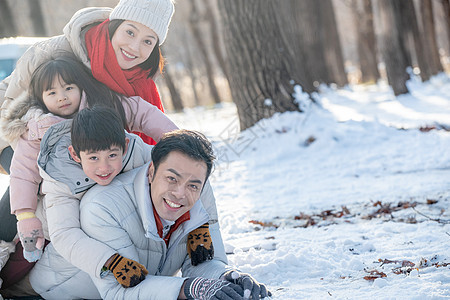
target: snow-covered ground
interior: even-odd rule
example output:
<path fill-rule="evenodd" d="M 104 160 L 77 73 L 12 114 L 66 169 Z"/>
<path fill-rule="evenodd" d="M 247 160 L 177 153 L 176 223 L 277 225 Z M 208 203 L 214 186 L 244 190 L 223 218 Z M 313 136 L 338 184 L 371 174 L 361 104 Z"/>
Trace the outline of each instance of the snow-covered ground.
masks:
<path fill-rule="evenodd" d="M 353 86 L 338 90 L 324 87 L 313 105 L 304 114 L 292 112 L 276 115 L 239 134 L 236 109 L 231 103 L 212 110 L 198 108 L 171 116 L 180 127 L 199 130 L 205 133 L 213 140 L 219 160 L 212 181 L 217 200 L 222 231 L 230 263 L 251 274 L 260 281 L 267 284 L 273 294 L 272 299 L 450 299 L 450 130 L 450 78 L 443 74 L 426 83 L 415 80 L 408 82 L 410 94 L 395 98 L 390 88 L 382 83 L 370 86 Z"/>
<path fill-rule="evenodd" d="M 450 129 L 450 77 L 441 74 L 425 84 L 415 80 L 409 82 L 410 94 L 395 98 L 387 85 L 353 86 L 338 90 L 325 87 L 305 113 L 291 113 L 278 114 L 241 133 L 235 106 L 229 103 L 214 109 L 197 108 L 169 116 L 181 127 L 202 131 L 213 141 L 219 161 L 212 176 L 220 217 L 220 223 L 230 263 L 249 273 L 268 286 L 276 299 L 450 299 L 450 132 L 441 128 Z M 1 176 L 0 181 L 1 188 L 6 189 L 7 176 Z M 299 100 L 305 95 L 298 93 Z"/>

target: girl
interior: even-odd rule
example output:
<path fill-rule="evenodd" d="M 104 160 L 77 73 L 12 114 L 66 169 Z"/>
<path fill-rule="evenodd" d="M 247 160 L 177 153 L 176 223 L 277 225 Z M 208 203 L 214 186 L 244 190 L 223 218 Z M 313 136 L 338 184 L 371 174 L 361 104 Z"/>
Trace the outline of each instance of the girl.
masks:
<path fill-rule="evenodd" d="M 75 59 L 67 56 L 59 56 L 55 59 L 44 63 L 36 69 L 31 78 L 30 92 L 29 99 L 33 105 L 21 119 L 17 120 L 13 112 L 9 115 L 3 116 L 5 121 L 1 124 L 4 135 L 15 148 L 11 166 L 10 183 L 11 213 L 15 214 L 18 220 L 18 233 L 20 240 L 24 258 L 31 262 L 36 261 L 40 257 L 44 243 L 44 236 L 48 236 L 40 220 L 45 220 L 44 216 L 36 217 L 38 204 L 39 186 L 42 180 L 39 174 L 39 170 L 36 162 L 40 147 L 40 140 L 50 126 L 65 119 L 70 118 L 81 108 L 100 104 L 112 106 L 120 115 L 124 128 L 144 132 L 158 141 L 162 134 L 178 128 L 162 112 L 152 105 L 137 97 L 131 98 L 124 98 L 112 92 L 102 84 L 97 82 L 80 62 Z M 4 275 L 8 270 L 18 268 L 6 265 L 0 275 L 4 279 L 3 288 L 11 284 L 8 280 L 10 276 Z M 25 275 L 33 265 L 31 263 L 28 268 L 24 268 Z M 15 251 L 19 256 L 21 251 Z"/>

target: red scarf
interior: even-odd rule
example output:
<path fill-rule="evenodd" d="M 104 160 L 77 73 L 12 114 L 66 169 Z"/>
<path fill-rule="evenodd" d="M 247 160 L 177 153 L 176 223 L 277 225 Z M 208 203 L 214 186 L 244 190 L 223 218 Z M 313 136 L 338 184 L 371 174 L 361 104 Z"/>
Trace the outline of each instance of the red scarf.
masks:
<path fill-rule="evenodd" d="M 163 239 L 163 227 L 162 222 L 154 206 L 153 207 L 153 211 L 156 224 L 157 228 L 158 235 L 165 241 L 167 247 L 169 245 L 169 241 L 172 233 L 183 223 L 189 220 L 190 220 L 190 212 L 188 211 L 177 219 L 170 229 L 166 236 Z"/>
<path fill-rule="evenodd" d="M 139 96 L 148 102 L 154 105 L 164 112 L 157 88 L 154 82 L 151 78 L 147 78 L 148 74 L 138 66 L 128 70 L 122 70 L 119 65 L 110 40 L 108 30 L 109 18 L 102 23 L 91 28 L 86 34 L 85 38 L 86 46 L 91 63 L 92 74 L 97 80 L 105 84 L 111 89 L 116 92 L 124 95 L 128 97 L 133 96 Z M 151 138 L 141 133 L 136 133 L 148 144 L 156 144 Z"/>

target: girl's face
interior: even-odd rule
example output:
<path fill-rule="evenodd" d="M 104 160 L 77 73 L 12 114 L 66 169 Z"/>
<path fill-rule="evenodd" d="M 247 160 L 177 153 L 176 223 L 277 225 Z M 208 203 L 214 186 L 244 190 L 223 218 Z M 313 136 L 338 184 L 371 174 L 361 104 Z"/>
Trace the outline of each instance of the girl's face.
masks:
<path fill-rule="evenodd" d="M 78 111 L 81 99 L 81 92 L 79 88 L 76 84 L 68 84 L 64 82 L 60 76 L 56 76 L 53 81 L 50 89 L 43 92 L 42 98 L 45 105 L 50 112 L 58 116 L 70 118 Z"/>
<path fill-rule="evenodd" d="M 130 69 L 142 63 L 148 59 L 158 41 L 158 37 L 154 31 L 146 26 L 136 22 L 127 20 L 122 22 L 115 32 L 111 41 L 119 66 L 125 70 Z"/>

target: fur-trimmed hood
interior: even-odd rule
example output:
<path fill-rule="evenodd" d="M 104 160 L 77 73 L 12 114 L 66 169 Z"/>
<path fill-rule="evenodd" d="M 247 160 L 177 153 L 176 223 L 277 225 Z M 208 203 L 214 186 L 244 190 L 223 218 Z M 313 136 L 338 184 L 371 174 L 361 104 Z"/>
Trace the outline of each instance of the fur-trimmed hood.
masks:
<path fill-rule="evenodd" d="M 19 105 L 14 106 L 12 110 L 7 110 L 2 112 L 2 116 L 0 119 L 0 129 L 1 137 L 9 143 L 12 147 L 14 149 L 19 138 L 29 130 L 28 138 L 29 140 L 42 138 L 44 131 L 51 125 L 63 119 L 50 113 L 45 113 L 40 107 L 34 106 L 29 106 L 30 102 L 21 101 Z"/>

